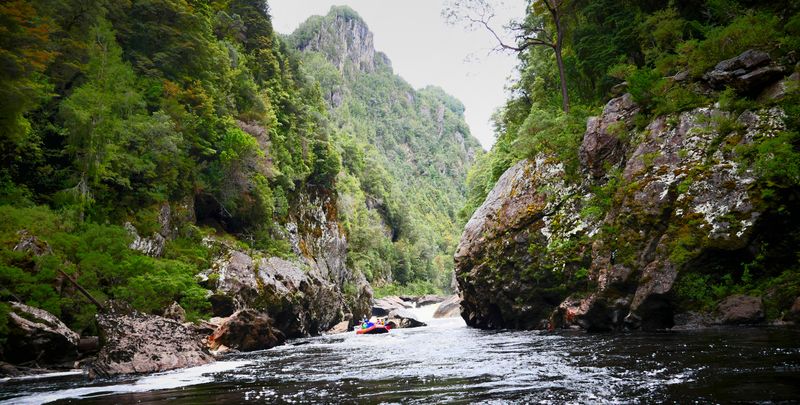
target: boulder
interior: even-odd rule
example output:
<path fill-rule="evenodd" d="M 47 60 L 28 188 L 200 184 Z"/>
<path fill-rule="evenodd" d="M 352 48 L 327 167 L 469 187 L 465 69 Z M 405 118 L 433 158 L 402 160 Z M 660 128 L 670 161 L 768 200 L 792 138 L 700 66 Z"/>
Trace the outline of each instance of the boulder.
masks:
<path fill-rule="evenodd" d="M 455 271 L 462 299 L 462 315 L 469 326 L 491 329 L 579 328 L 591 330 L 668 329 L 674 325 L 674 314 L 687 311 L 675 288 L 689 275 L 734 268 L 751 259 L 752 242 L 764 237 L 763 214 L 770 204 L 759 197 L 760 175 L 751 167 L 741 164 L 740 148 L 770 138 L 785 129 L 786 114 L 778 107 L 744 112 L 737 117 L 728 112 L 709 107 L 656 117 L 636 138 L 635 148 L 608 149 L 622 151 L 619 162 L 622 169 L 613 198 L 604 197 L 607 204 L 597 215 L 598 187 L 609 181 L 604 176 L 583 178 L 580 182 L 565 182 L 564 167 L 557 158 L 543 154 L 521 161 L 507 170 L 466 225 L 454 257 Z M 611 100 L 606 118 L 601 117 L 587 129 L 584 141 L 603 133 L 592 129 L 615 114 L 623 100 Z M 604 149 L 583 145 L 585 174 L 614 163 L 594 165 L 587 152 Z M 721 123 L 734 121 L 740 130 L 730 132 L 721 127 Z M 593 156 L 616 156 L 612 153 Z"/>
<path fill-rule="evenodd" d="M 756 297 L 743 295 L 734 295 L 726 298 L 718 305 L 717 309 L 720 323 L 725 324 L 753 324 L 762 322 L 765 316 L 763 301 L 760 297 Z"/>
<path fill-rule="evenodd" d="M 413 304 L 409 301 L 404 300 L 400 297 L 396 296 L 387 296 L 374 301 L 372 308 L 372 316 L 387 316 L 392 311 L 398 309 L 404 309 L 413 308 Z"/>
<path fill-rule="evenodd" d="M 786 317 L 788 321 L 800 322 L 800 297 L 797 297 L 794 301 Z"/>
<path fill-rule="evenodd" d="M 164 312 L 164 317 L 166 318 L 175 320 L 179 322 L 185 322 L 186 318 L 186 312 L 177 302 L 173 302 Z"/>
<path fill-rule="evenodd" d="M 12 302 L 8 325 L 9 331 L 2 353 L 6 361 L 16 364 L 34 362 L 40 365 L 57 365 L 61 363 L 73 361 L 78 357 L 78 346 L 80 338 L 78 334 L 71 330 L 57 318 L 47 311 L 16 302 Z"/>
<path fill-rule="evenodd" d="M 506 171 L 500 178 L 481 206 L 467 223 L 454 256 L 457 280 L 462 298 L 462 315 L 469 326 L 492 329 L 512 328 L 537 329 L 564 297 L 553 291 L 552 287 L 558 285 L 553 272 L 536 273 L 535 269 L 547 267 L 546 249 L 532 249 L 532 246 L 546 246 L 548 237 L 553 236 L 553 224 L 575 229 L 575 235 L 589 231 L 579 214 L 561 215 L 560 210 L 577 211 L 575 195 L 578 190 L 573 186 L 565 184 L 564 166 L 540 154 L 536 158 L 521 161 Z"/>
<path fill-rule="evenodd" d="M 141 314 L 135 311 L 117 311 L 113 307 L 108 313 L 97 314 L 97 319 L 102 347 L 91 367 L 91 372 L 97 375 L 106 376 L 133 373 L 148 373 L 201 365 L 215 360 L 202 341 L 203 336 L 198 335 L 194 330 L 174 320 L 158 316 Z"/>
<path fill-rule="evenodd" d="M 416 298 L 415 302 L 417 307 L 426 306 L 436 304 L 444 301 L 448 297 L 436 295 L 425 295 L 420 297 Z"/>
<path fill-rule="evenodd" d="M 586 168 L 592 177 L 597 178 L 603 177 L 607 168 L 619 165 L 624 160 L 626 143 L 622 138 L 631 130 L 633 118 L 638 112 L 639 108 L 635 103 L 631 94 L 624 94 L 623 96 L 610 100 L 605 107 L 601 116 L 588 118 L 587 127 L 579 152 L 579 156 L 582 167 Z"/>
<path fill-rule="evenodd" d="M 434 313 L 433 318 L 449 318 L 456 317 L 460 316 L 461 312 L 461 298 L 457 295 L 452 295 L 441 302 L 439 306 Z"/>
<path fill-rule="evenodd" d="M 421 321 L 411 312 L 405 309 L 396 309 L 389 312 L 387 320 L 387 324 L 393 324 L 397 328 L 413 328 L 418 327 L 427 326 L 427 324 Z"/>
<path fill-rule="evenodd" d="M 726 87 L 733 87 L 741 93 L 750 94 L 761 91 L 766 86 L 782 77 L 786 73 L 783 67 L 772 64 L 772 60 L 769 54 L 762 51 L 750 49 L 733 58 L 719 62 L 714 68 L 703 76 L 712 88 L 722 90 Z"/>
<path fill-rule="evenodd" d="M 222 346 L 244 352 L 267 349 L 282 344 L 285 340 L 283 333 L 275 328 L 272 320 L 265 314 L 252 309 L 247 309 L 238 311 L 223 321 L 213 334 L 208 339 L 209 348 L 214 352 Z"/>

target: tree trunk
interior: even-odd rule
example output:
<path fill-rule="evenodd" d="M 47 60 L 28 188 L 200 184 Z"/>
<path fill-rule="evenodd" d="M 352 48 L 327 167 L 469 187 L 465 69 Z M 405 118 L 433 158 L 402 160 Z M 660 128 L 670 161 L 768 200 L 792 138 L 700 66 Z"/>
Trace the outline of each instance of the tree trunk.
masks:
<path fill-rule="evenodd" d="M 559 7 L 562 5 L 558 3 L 553 4 L 546 3 L 555 23 L 557 36 L 553 48 L 554 48 L 559 75 L 562 99 L 562 108 L 565 113 L 569 113 L 570 107 L 566 75 L 562 55 L 564 32 L 561 20 L 561 13 Z"/>
<path fill-rule="evenodd" d="M 561 47 L 560 44 L 555 47 L 554 46 L 557 65 L 558 67 L 561 91 L 562 99 L 562 108 L 565 113 L 569 113 L 570 109 L 570 105 L 568 92 L 567 85 L 565 69 L 562 57 Z"/>

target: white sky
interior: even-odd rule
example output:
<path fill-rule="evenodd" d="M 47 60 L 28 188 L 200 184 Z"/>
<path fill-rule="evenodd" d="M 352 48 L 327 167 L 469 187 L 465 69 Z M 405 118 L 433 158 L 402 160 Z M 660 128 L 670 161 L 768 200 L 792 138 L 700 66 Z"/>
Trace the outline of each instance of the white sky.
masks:
<path fill-rule="evenodd" d="M 387 54 L 392 63 L 394 71 L 416 88 L 432 85 L 439 86 L 463 102 L 466 108 L 465 114 L 472 133 L 487 150 L 496 141 L 490 120 L 494 111 L 504 104 L 507 97 L 505 87 L 517 62 L 516 55 L 490 51 L 497 45 L 486 30 L 467 31 L 462 25 L 448 25 L 441 15 L 445 0 L 268 0 L 275 29 L 280 33 L 289 34 L 310 16 L 327 14 L 332 5 L 347 5 L 354 9 L 365 21 L 373 33 L 376 49 Z M 507 4 L 499 4 L 495 7 L 497 14 L 496 23 L 499 27 L 510 18 L 522 16 L 525 6 L 523 0 L 509 0 Z"/>

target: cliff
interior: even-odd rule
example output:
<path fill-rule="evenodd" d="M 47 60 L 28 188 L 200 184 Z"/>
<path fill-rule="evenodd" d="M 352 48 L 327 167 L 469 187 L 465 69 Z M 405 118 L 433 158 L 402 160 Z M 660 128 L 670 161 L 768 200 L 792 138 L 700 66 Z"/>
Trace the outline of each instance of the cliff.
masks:
<path fill-rule="evenodd" d="M 771 148 L 782 145 L 792 119 L 774 97 L 774 88 L 796 85 L 796 75 L 783 80 L 767 57 L 749 67 L 739 62 L 750 57 L 745 53 L 736 60 L 722 62 L 697 85 L 709 85 L 729 64 L 742 70 L 726 78 L 748 94 L 764 93 L 764 103 L 741 111 L 724 110 L 719 104 L 656 117 L 644 127 L 636 127 L 635 118 L 640 109 L 629 94 L 610 100 L 599 117 L 589 118 L 579 151 L 580 179 L 571 179 L 559 157 L 542 153 L 521 161 L 506 171 L 468 222 L 455 255 L 457 281 L 463 294 L 462 315 L 469 325 L 482 328 L 511 328 L 532 329 L 577 327 L 589 330 L 656 329 L 715 323 L 757 323 L 766 319 L 779 320 L 788 312 L 799 292 L 796 287 L 797 259 L 795 255 L 798 189 L 781 180 L 788 173 L 771 165 L 785 156 Z M 737 311 L 750 314 L 741 318 L 733 313 Z"/>

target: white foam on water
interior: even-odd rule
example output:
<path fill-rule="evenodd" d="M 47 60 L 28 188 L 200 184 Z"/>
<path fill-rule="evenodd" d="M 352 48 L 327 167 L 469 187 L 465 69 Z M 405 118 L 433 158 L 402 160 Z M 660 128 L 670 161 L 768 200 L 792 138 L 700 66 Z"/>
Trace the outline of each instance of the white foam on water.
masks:
<path fill-rule="evenodd" d="M 79 369 L 65 371 L 39 374 L 20 376 L 0 378 L 0 383 L 15 381 L 36 380 L 41 380 L 45 379 L 79 375 L 86 373 L 84 371 Z"/>
<path fill-rule="evenodd" d="M 177 388 L 213 382 L 212 374 L 228 371 L 248 365 L 250 361 L 221 361 L 201 366 L 165 372 L 145 376 L 131 383 L 111 385 L 83 387 L 47 392 L 38 392 L 13 398 L 0 402 L 0 404 L 40 404 L 68 398 L 84 398 L 88 396 L 107 395 L 126 393 L 144 392 Z"/>

